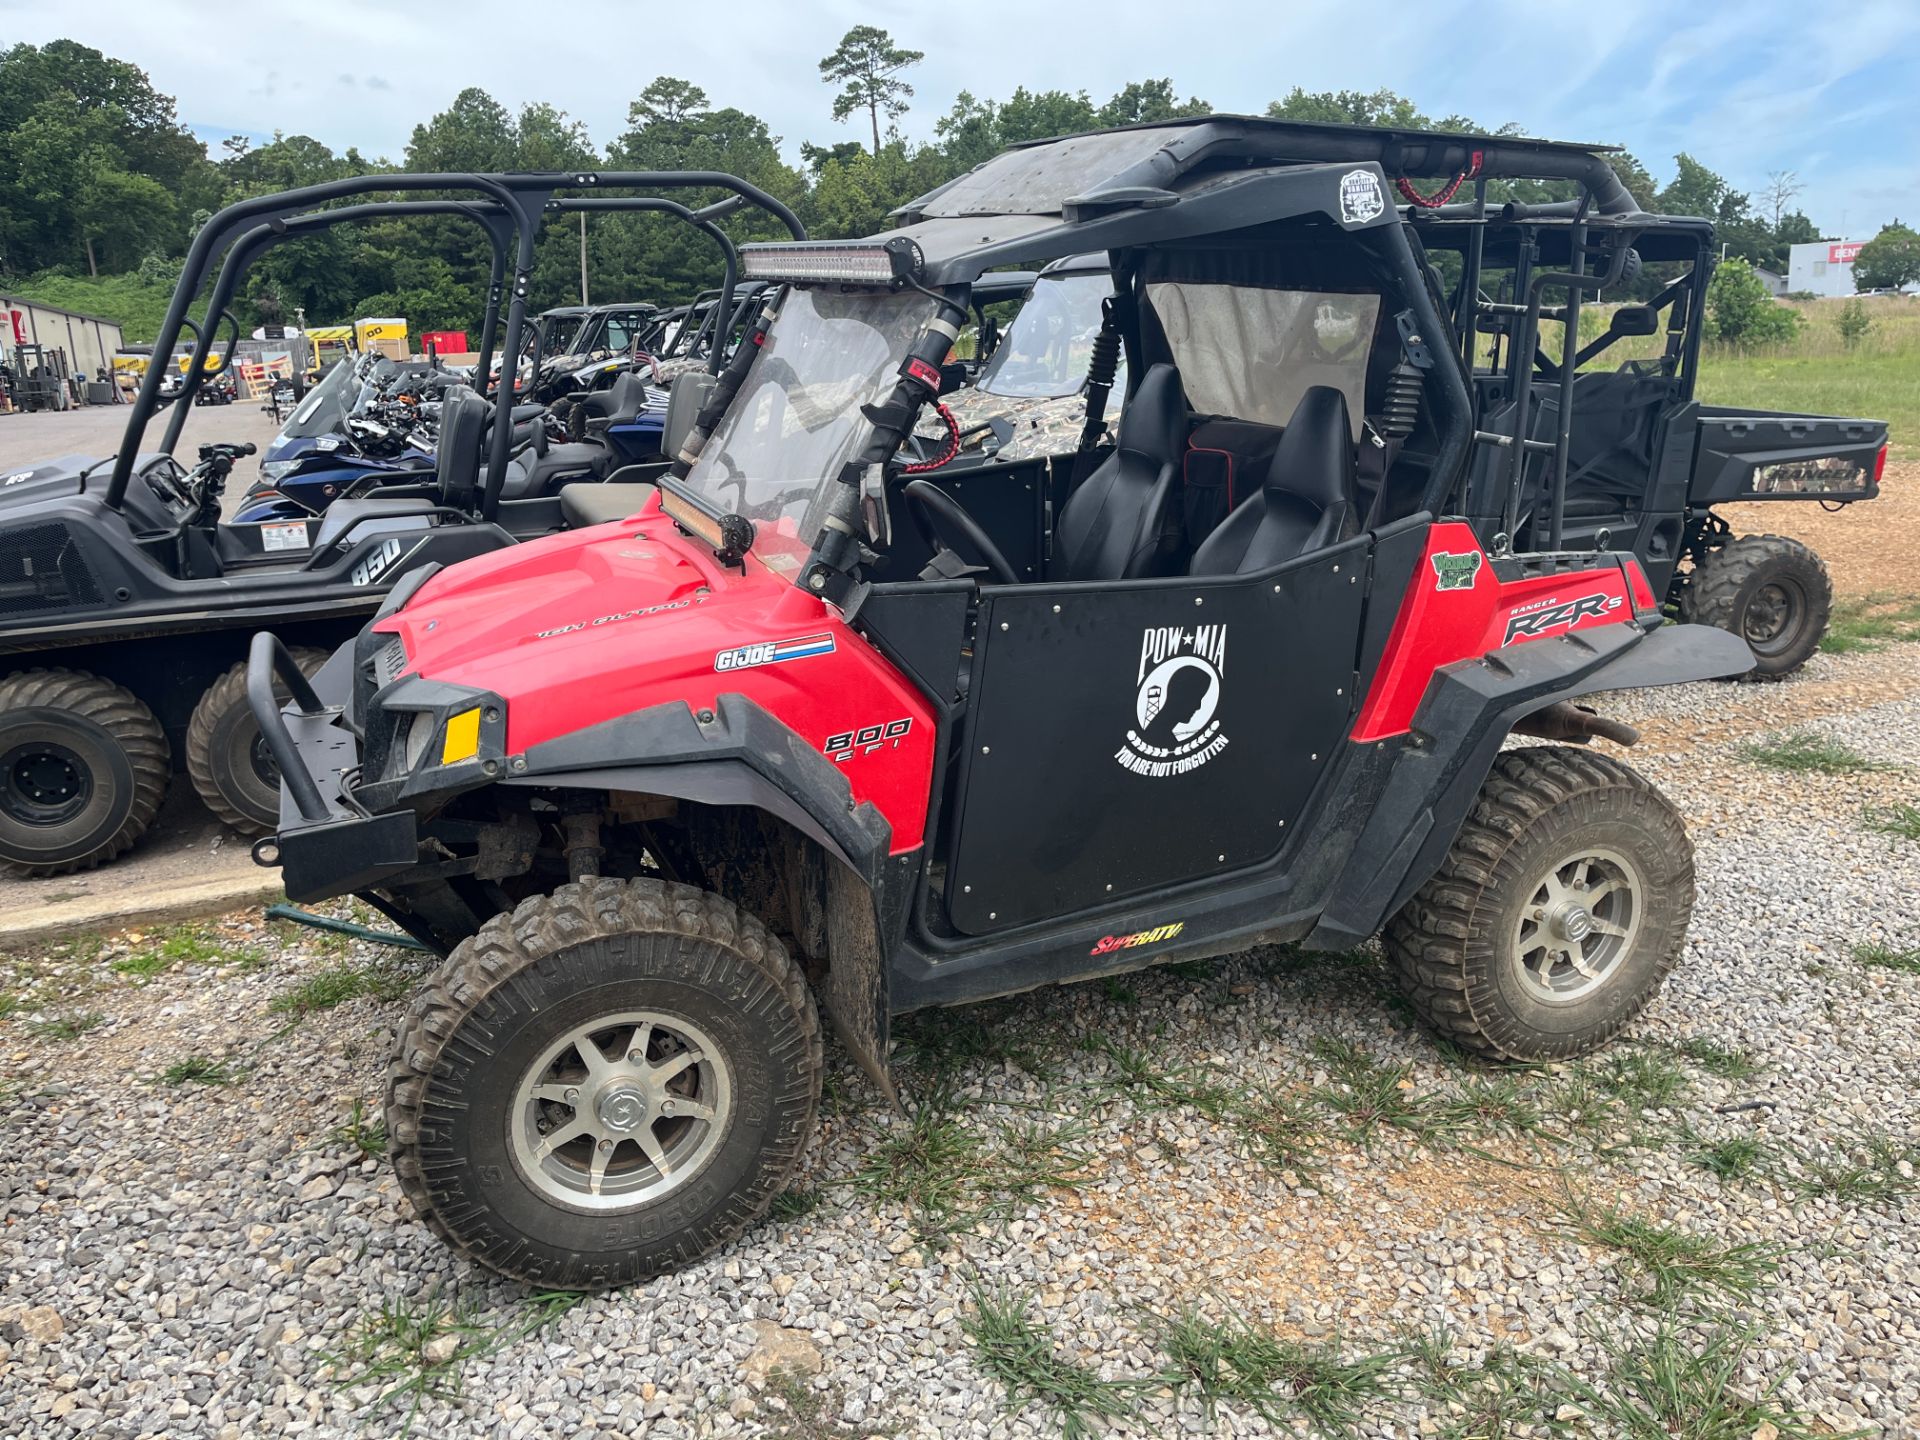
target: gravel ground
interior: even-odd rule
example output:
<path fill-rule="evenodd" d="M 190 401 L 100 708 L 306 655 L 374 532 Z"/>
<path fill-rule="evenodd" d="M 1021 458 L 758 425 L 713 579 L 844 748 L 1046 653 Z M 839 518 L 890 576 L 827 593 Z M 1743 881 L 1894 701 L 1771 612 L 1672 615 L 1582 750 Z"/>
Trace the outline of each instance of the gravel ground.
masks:
<path fill-rule="evenodd" d="M 1009 1402 L 994 1355 L 970 1333 L 982 1302 L 1025 1301 L 1053 1354 L 1121 1414 L 1090 1429 L 1128 1436 L 1309 1434 L 1304 1413 L 1174 1387 L 1161 1316 L 1236 1314 L 1298 1355 L 1382 1356 L 1379 1375 L 1354 1381 L 1353 1434 L 1790 1436 L 1789 1413 L 1813 1432 L 1920 1437 L 1920 1217 L 1914 1198 L 1920 975 L 1860 962 L 1855 946 L 1920 947 L 1920 844 L 1863 828 L 1866 808 L 1920 803 L 1920 645 L 1816 660 L 1802 679 L 1776 686 L 1699 686 L 1619 698 L 1607 708 L 1648 728 L 1634 759 L 1688 813 L 1698 852 L 1699 898 L 1687 954 L 1658 1003 L 1608 1056 L 1509 1081 L 1443 1055 L 1394 1002 L 1377 956 L 1303 957 L 1281 950 L 1032 995 L 907 1024 L 899 1041 L 906 1090 L 927 1104 L 917 1129 L 894 1119 L 836 1050 L 813 1157 L 781 1215 L 685 1274 L 552 1308 L 458 1261 L 411 1218 L 388 1170 L 342 1135 L 356 1101 L 376 1116 L 395 1002 L 363 994 L 298 1018 L 270 1007 L 321 976 L 397 985 L 391 953 L 238 918 L 212 929 L 84 942 L 15 962 L 0 987 L 16 1004 L 0 1031 L 10 1141 L 0 1165 L 0 1435 L 225 1436 L 396 1433 L 448 1436 L 1042 1436 L 1065 1432 L 1057 1408 Z M 1725 1429 L 1635 1428 L 1617 1413 L 1668 1322 L 1695 1352 L 1716 1334 L 1741 1332 L 1724 1390 L 1766 1404 Z M 1773 733 L 1804 728 L 1894 768 L 1833 776 L 1769 770 L 1741 748 Z M 1663 1286 L 1645 1247 L 1593 1235 L 1614 1210 L 1701 1238 L 1719 1251 Z M 1444 1364 L 1401 1355 L 1413 1332 L 1443 1335 Z M 193 1057 L 225 1067 L 202 1084 L 165 1073 Z M 1707 1152 L 1753 1169 L 1725 1179 L 1701 1167 Z M 90 1014 L 98 1024 L 64 1039 L 47 1022 Z"/>

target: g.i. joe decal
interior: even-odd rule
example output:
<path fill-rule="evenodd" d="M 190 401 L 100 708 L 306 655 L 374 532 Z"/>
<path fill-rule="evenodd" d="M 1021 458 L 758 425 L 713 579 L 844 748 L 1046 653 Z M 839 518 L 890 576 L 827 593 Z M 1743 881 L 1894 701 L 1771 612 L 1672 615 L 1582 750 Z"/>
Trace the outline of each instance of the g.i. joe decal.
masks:
<path fill-rule="evenodd" d="M 1150 778 L 1165 778 L 1190 773 L 1220 754 L 1229 743 L 1217 716 L 1224 684 L 1226 625 L 1205 625 L 1190 627 L 1150 627 L 1144 631 L 1136 675 L 1135 723 L 1114 758 L 1125 770 Z"/>

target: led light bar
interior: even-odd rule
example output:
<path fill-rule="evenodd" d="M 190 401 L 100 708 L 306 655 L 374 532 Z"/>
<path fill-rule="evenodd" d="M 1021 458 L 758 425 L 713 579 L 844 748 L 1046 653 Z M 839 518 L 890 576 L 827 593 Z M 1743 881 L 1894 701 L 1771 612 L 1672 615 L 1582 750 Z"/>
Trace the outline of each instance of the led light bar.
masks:
<path fill-rule="evenodd" d="M 919 277 L 923 264 L 922 253 L 913 241 L 898 237 L 883 244 L 820 241 L 742 245 L 739 250 L 742 274 L 745 279 L 795 283 L 832 283 L 893 288 Z"/>

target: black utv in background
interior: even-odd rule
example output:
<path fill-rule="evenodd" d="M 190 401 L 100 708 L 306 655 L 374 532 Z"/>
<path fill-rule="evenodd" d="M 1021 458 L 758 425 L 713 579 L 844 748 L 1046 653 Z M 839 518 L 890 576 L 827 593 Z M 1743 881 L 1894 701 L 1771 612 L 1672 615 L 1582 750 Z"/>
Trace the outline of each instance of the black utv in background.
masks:
<path fill-rule="evenodd" d="M 1669 279 L 1647 303 L 1610 306 L 1598 333 L 1569 347 L 1564 306 L 1543 306 L 1536 324 L 1527 324 L 1527 296 L 1567 267 L 1583 222 L 1573 205 L 1489 205 L 1482 202 L 1406 209 L 1431 257 L 1471 370 L 1480 430 L 1500 438 L 1477 452 L 1470 492 L 1479 504 L 1496 511 L 1512 493 L 1542 499 L 1517 506 L 1507 535 L 1513 547 L 1632 550 L 1677 619 L 1725 628 L 1747 640 L 1757 659 L 1747 679 L 1776 680 L 1797 671 L 1815 653 L 1829 623 L 1832 594 L 1824 564 L 1805 543 L 1774 535 L 1736 535 L 1715 507 L 1738 502 L 1816 501 L 1828 508 L 1877 497 L 1889 433 L 1882 421 L 1717 406 L 1696 401 L 1707 287 L 1719 248 L 1709 221 L 1687 217 L 1637 215 L 1634 245 L 1620 276 L 1588 278 L 1617 285 L 1645 267 Z M 1563 500 L 1549 504 L 1537 477 L 1564 467 Z M 1523 414 L 1526 445 L 1517 451 L 1508 440 Z"/>

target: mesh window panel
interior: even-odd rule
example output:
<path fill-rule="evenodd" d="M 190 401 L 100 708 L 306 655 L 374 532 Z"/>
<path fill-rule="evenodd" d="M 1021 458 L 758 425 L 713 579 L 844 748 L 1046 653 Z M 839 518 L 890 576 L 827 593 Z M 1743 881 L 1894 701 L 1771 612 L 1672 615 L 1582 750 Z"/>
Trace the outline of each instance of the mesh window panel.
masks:
<path fill-rule="evenodd" d="M 0 614 L 7 611 L 36 613 L 61 608 L 101 605 L 104 601 L 90 568 L 74 543 L 69 527 L 62 521 L 0 530 Z"/>

